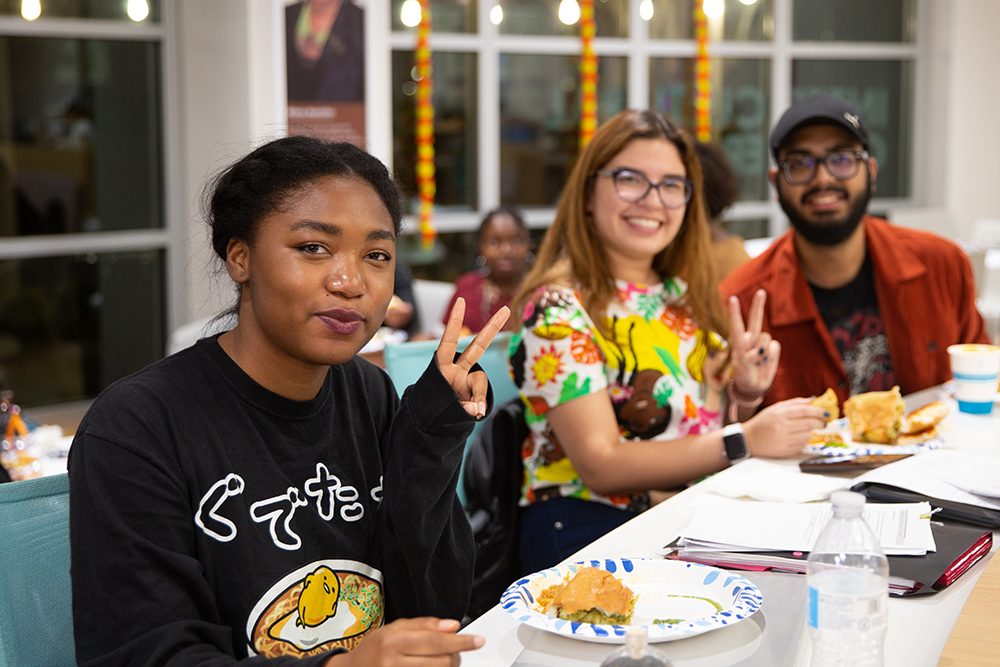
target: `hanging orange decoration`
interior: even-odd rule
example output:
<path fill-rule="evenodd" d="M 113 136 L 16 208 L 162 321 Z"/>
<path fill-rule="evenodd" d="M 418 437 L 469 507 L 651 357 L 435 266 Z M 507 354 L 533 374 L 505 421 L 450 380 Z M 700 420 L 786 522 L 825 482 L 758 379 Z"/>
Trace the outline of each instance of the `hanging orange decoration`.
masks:
<path fill-rule="evenodd" d="M 433 213 L 436 185 L 434 142 L 434 116 L 431 53 L 429 42 L 431 23 L 430 0 L 420 0 L 421 17 L 417 32 L 417 43 L 415 55 L 417 76 L 416 103 L 416 132 L 417 154 L 416 172 L 420 206 L 419 221 L 421 244 L 427 250 L 433 245 L 436 235 L 436 230 L 433 223 Z"/>
<path fill-rule="evenodd" d="M 593 47 L 593 42 L 596 31 L 593 7 L 593 0 L 579 0 L 580 12 L 580 29 L 582 48 L 580 67 L 581 89 L 581 99 L 579 143 L 581 151 L 592 137 L 597 127 L 597 99 L 598 59 Z"/>
<path fill-rule="evenodd" d="M 708 39 L 707 18 L 703 9 L 703 0 L 696 0 L 694 4 L 694 14 L 695 34 L 697 46 L 697 54 L 695 66 L 695 127 L 697 139 L 703 142 L 710 142 L 712 133 L 711 122 L 711 96 L 710 63 L 708 49 Z"/>

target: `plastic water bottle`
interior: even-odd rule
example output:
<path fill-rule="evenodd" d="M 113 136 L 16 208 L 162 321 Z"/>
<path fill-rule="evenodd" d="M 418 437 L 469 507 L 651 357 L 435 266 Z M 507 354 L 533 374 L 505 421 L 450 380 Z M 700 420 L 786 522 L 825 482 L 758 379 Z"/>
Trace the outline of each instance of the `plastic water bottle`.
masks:
<path fill-rule="evenodd" d="M 601 667 L 672 667 L 672 664 L 665 653 L 648 645 L 648 638 L 645 626 L 631 626 L 626 630 L 625 639 L 625 646 L 614 651 L 601 663 Z"/>
<path fill-rule="evenodd" d="M 808 558 L 808 621 L 812 650 L 811 667 L 884 667 L 883 645 L 888 622 L 888 562 L 876 537 L 862 517 L 866 497 L 856 492 L 843 491 L 832 494 L 833 515 L 821 532 Z"/>

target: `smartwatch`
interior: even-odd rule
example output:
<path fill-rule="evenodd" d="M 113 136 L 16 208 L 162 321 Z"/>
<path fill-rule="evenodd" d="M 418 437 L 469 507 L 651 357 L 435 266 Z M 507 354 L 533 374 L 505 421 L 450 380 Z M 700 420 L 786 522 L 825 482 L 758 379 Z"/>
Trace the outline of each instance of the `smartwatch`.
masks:
<path fill-rule="evenodd" d="M 743 429 L 741 423 L 736 422 L 725 426 L 723 430 L 723 442 L 725 454 L 730 463 L 734 464 L 744 460 L 750 457 L 749 451 Z"/>

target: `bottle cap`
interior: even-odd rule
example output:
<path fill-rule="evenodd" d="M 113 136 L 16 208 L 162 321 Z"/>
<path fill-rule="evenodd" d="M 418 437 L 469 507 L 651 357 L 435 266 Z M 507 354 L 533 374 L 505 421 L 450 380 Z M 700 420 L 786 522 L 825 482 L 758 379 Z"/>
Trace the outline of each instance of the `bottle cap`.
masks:
<path fill-rule="evenodd" d="M 831 494 L 831 499 L 834 515 L 840 517 L 856 517 L 862 514 L 866 501 L 866 497 L 862 494 L 850 491 L 838 491 Z"/>
<path fill-rule="evenodd" d="M 627 651 L 630 658 L 634 660 L 640 660 L 643 656 L 647 643 L 647 634 L 645 626 L 630 626 L 625 633 Z"/>

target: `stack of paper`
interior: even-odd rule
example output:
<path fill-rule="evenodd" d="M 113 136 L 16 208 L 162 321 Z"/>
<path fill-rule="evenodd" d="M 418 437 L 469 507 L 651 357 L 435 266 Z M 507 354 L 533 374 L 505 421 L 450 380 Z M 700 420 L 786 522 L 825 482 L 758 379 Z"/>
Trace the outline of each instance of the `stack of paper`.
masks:
<path fill-rule="evenodd" d="M 831 503 L 797 504 L 740 501 L 708 496 L 704 496 L 693 519 L 681 534 L 680 544 L 689 548 L 720 551 L 810 551 L 820 532 L 832 515 Z M 926 503 L 901 504 L 869 504 L 865 506 L 863 517 L 875 534 L 886 554 L 922 555 L 936 548 L 930 528 L 930 505 Z"/>
<path fill-rule="evenodd" d="M 832 506 L 828 503 L 793 505 L 782 503 L 748 502 L 702 495 L 694 517 L 675 543 L 668 545 L 668 557 L 699 562 L 717 566 L 764 570 L 805 571 L 807 557 L 823 527 L 832 515 Z M 930 524 L 930 507 L 926 502 L 913 504 L 867 505 L 863 516 L 878 538 L 886 555 L 908 555 L 919 556 L 935 551 L 936 547 Z M 918 583 L 907 577 L 890 576 L 890 589 L 897 594 L 912 590 Z"/>

